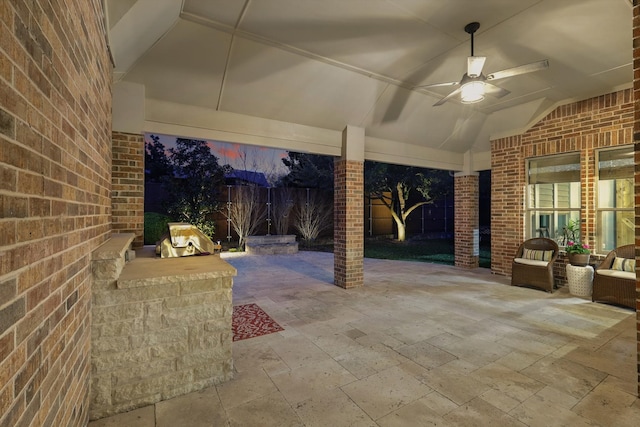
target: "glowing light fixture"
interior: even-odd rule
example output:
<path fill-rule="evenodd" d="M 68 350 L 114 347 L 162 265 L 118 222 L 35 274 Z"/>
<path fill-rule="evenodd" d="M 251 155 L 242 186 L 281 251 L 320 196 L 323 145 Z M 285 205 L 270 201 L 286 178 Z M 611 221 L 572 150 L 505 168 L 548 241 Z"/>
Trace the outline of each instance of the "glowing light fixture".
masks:
<path fill-rule="evenodd" d="M 485 92 L 484 82 L 480 81 L 472 81 L 464 84 L 461 88 L 461 101 L 464 103 L 473 103 L 478 102 L 483 100 Z"/>

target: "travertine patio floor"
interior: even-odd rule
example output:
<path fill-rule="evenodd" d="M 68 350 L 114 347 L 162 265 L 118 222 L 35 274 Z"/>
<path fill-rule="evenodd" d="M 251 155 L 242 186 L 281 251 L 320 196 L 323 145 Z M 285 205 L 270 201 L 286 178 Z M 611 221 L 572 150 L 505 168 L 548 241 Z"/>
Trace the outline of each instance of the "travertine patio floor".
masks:
<path fill-rule="evenodd" d="M 333 254 L 302 251 L 295 255 L 254 256 L 222 253 L 222 257 L 239 270 L 234 282 L 234 305 L 255 302 L 283 327 L 285 331 L 233 343 L 235 378 L 225 384 L 90 423 L 89 427 L 118 426 L 190 426 L 492 426 L 640 426 L 640 402 L 637 396 L 636 314 L 632 311 L 572 296 L 563 288 L 551 294 L 536 290 L 508 286 L 508 278 L 494 275 L 485 269 L 469 271 L 448 266 L 422 263 L 365 259 L 365 287 L 347 290 L 333 286 Z"/>

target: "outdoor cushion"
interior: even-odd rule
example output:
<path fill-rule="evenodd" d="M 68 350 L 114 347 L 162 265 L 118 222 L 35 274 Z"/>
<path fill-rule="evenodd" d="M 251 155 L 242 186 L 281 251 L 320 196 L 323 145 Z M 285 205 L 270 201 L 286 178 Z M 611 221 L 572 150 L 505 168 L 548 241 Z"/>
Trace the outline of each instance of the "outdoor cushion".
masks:
<path fill-rule="evenodd" d="M 631 272 L 618 270 L 600 269 L 602 270 L 596 270 L 596 273 L 600 275 L 605 276 L 616 278 L 627 279 L 631 279 L 635 280 L 635 276 L 636 278 L 635 272 Z"/>
<path fill-rule="evenodd" d="M 630 259 L 618 257 L 615 257 L 614 261 L 611 267 L 612 270 L 616 270 L 630 272 L 635 272 L 636 263 L 635 259 Z"/>
<path fill-rule="evenodd" d="M 548 265 L 548 262 L 546 261 L 537 260 L 524 258 L 515 258 L 514 261 L 518 263 L 523 264 L 535 266 L 540 266 L 544 267 Z M 552 252 L 554 251 L 549 251 Z"/>
<path fill-rule="evenodd" d="M 532 260 L 549 261 L 553 255 L 554 250 L 536 250 L 524 248 L 523 251 L 522 258 Z"/>

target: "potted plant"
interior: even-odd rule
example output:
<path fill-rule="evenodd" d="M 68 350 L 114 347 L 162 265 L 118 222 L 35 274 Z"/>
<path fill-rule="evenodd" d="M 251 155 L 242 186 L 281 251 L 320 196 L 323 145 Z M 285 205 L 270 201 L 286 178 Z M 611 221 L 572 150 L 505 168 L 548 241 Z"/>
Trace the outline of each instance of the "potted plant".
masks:
<path fill-rule="evenodd" d="M 575 241 L 568 241 L 565 250 L 568 255 L 568 258 L 571 265 L 578 266 L 587 266 L 589 262 L 590 256 L 590 247 L 588 244 Z"/>

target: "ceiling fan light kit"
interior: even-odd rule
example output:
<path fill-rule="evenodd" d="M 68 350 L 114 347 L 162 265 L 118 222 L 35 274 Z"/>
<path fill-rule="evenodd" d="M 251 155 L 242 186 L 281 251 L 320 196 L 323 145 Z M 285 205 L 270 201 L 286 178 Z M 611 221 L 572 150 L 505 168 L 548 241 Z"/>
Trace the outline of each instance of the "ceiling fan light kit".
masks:
<path fill-rule="evenodd" d="M 417 86 L 423 88 L 449 86 L 460 86 L 433 105 L 438 107 L 459 94 L 462 104 L 468 104 L 480 102 L 485 98 L 487 92 L 498 99 L 509 94 L 508 90 L 499 87 L 492 84 L 494 80 L 505 78 L 536 71 L 548 68 L 549 64 L 548 59 L 507 69 L 484 75 L 482 70 L 487 57 L 474 56 L 474 33 L 479 29 L 480 25 L 477 21 L 467 24 L 464 28 L 465 32 L 470 35 L 471 55 L 467 59 L 467 71 L 460 81 Z"/>
<path fill-rule="evenodd" d="M 472 81 L 464 84 L 461 88 L 461 101 L 466 104 L 475 103 L 483 100 L 485 92 L 484 82 L 480 81 Z"/>

